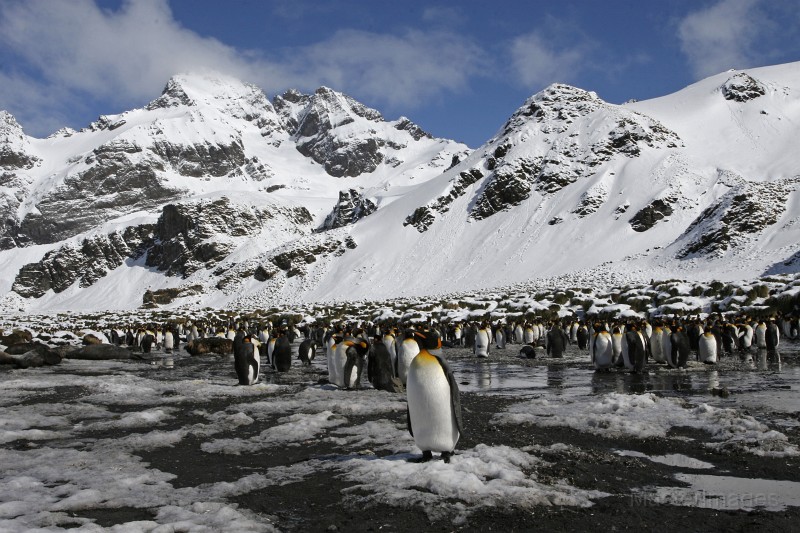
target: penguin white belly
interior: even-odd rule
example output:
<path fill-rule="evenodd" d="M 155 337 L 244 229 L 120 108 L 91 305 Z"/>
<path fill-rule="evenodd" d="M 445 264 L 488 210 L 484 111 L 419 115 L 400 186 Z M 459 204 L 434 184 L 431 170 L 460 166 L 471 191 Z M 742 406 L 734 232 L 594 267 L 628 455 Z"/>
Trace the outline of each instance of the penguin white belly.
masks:
<path fill-rule="evenodd" d="M 629 352 L 628 340 L 622 335 L 620 339 L 621 355 L 626 369 L 634 369 L 634 362 L 631 360 Z"/>
<path fill-rule="evenodd" d="M 521 326 L 517 326 L 514 330 L 514 339 L 515 343 L 523 343 L 524 341 L 524 331 L 522 327 Z"/>
<path fill-rule="evenodd" d="M 496 335 L 496 344 L 497 348 L 502 349 L 504 349 L 506 341 L 505 340 L 505 335 L 503 331 L 499 330 Z"/>
<path fill-rule="evenodd" d="M 444 371 L 436 358 L 429 354 L 424 354 L 415 358 L 409 370 L 407 389 L 408 408 L 412 431 L 416 445 L 423 451 L 453 452 L 460 435 L 458 431 L 451 401 L 450 386 Z"/>
<path fill-rule="evenodd" d="M 398 376 L 403 384 L 406 384 L 408 375 L 409 369 L 414 359 L 420 351 L 419 346 L 413 339 L 405 339 L 402 344 L 400 351 L 397 356 Z"/>
<path fill-rule="evenodd" d="M 755 330 L 756 343 L 758 348 L 764 349 L 767 347 L 766 340 L 766 325 L 760 323 Z"/>
<path fill-rule="evenodd" d="M 534 332 L 532 328 L 529 328 L 524 331 L 523 339 L 525 344 L 532 344 L 534 341 Z"/>
<path fill-rule="evenodd" d="M 260 356 L 257 347 L 254 351 L 254 359 L 256 363 L 255 366 L 251 365 L 248 366 L 248 381 L 250 385 L 256 384 L 259 378 L 260 360 Z"/>
<path fill-rule="evenodd" d="M 622 349 L 623 341 L 622 335 L 618 333 L 614 333 L 612 336 L 612 345 L 613 357 L 615 358 L 619 357 L 622 353 Z"/>
<path fill-rule="evenodd" d="M 704 333 L 699 340 L 699 357 L 701 362 L 709 364 L 717 363 L 717 344 L 716 339 L 712 333 Z"/>
<path fill-rule="evenodd" d="M 474 351 L 476 356 L 482 358 L 488 357 L 489 339 L 486 330 L 479 330 L 476 335 L 475 342 L 475 349 Z"/>
<path fill-rule="evenodd" d="M 332 338 L 326 342 L 326 362 L 328 370 L 329 380 L 330 383 L 335 383 L 336 379 L 334 363 L 334 354 L 336 347 L 335 340 Z"/>
<path fill-rule="evenodd" d="M 751 326 L 746 325 L 741 328 L 742 329 L 741 338 L 741 347 L 744 349 L 748 349 L 752 346 L 753 336 L 753 330 Z"/>
<path fill-rule="evenodd" d="M 672 354 L 672 345 L 671 330 L 668 328 L 664 328 L 662 335 L 662 345 L 661 349 L 664 359 L 672 366 L 671 358 Z M 678 366 L 676 362 L 674 366 Z M 651 344 L 651 350 L 653 348 Z"/>
<path fill-rule="evenodd" d="M 344 373 L 344 369 L 347 359 L 347 354 L 346 354 L 348 347 L 345 343 L 341 343 L 336 346 L 331 359 L 331 365 L 329 368 L 329 380 L 336 385 L 343 388 L 346 386 Z"/>
<path fill-rule="evenodd" d="M 174 349 L 174 338 L 172 333 L 171 332 L 167 332 L 164 336 L 164 349 L 170 351 Z"/>
<path fill-rule="evenodd" d="M 651 348 L 651 352 L 653 359 L 657 362 L 662 363 L 666 362 L 666 358 L 663 349 L 663 338 L 662 331 L 659 327 L 653 331 L 653 333 L 650 338 Z"/>
<path fill-rule="evenodd" d="M 600 332 L 596 337 L 593 344 L 594 356 L 593 361 L 596 369 L 605 369 L 611 367 L 613 360 L 613 350 L 611 336 L 606 333 Z"/>
<path fill-rule="evenodd" d="M 387 349 L 389 353 L 393 372 L 397 365 L 397 355 L 395 339 L 394 335 L 387 335 L 383 337 L 383 342 Z"/>

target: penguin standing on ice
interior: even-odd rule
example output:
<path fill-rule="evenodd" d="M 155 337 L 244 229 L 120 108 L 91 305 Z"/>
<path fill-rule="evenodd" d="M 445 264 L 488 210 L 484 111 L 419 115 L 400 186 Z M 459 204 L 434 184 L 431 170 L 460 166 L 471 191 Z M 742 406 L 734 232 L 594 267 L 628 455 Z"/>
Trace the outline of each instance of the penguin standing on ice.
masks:
<path fill-rule="evenodd" d="M 234 340 L 234 364 L 238 379 L 239 385 L 252 385 L 258 382 L 260 366 L 260 356 L 254 345 L 250 336 L 244 335 L 237 335 Z"/>
<path fill-rule="evenodd" d="M 368 354 L 367 369 L 368 379 L 375 389 L 391 392 L 399 392 L 403 387 L 398 387 L 399 381 L 394 378 L 394 366 L 392 362 L 390 353 L 386 345 L 382 342 L 376 342 L 372 346 Z"/>
<path fill-rule="evenodd" d="M 668 364 L 673 368 L 686 368 L 690 352 L 690 343 L 689 338 L 682 326 L 676 326 L 670 335 L 670 353 L 666 355 Z"/>
<path fill-rule="evenodd" d="M 339 349 L 345 348 L 345 360 L 342 372 L 343 382 L 343 387 L 349 389 L 359 389 L 361 386 L 361 380 L 364 363 L 370 347 L 369 343 L 361 338 L 347 338 L 341 344 Z"/>
<path fill-rule="evenodd" d="M 291 344 L 289 339 L 285 332 L 281 332 L 275 340 L 271 358 L 272 358 L 273 367 L 279 372 L 287 372 L 291 367 Z"/>
<path fill-rule="evenodd" d="M 413 360 L 419 352 L 420 349 L 416 339 L 414 330 L 408 330 L 398 352 L 397 359 L 397 365 L 396 374 L 403 384 L 406 385 L 408 370 Z"/>
<path fill-rule="evenodd" d="M 614 354 L 612 337 L 603 325 L 599 325 L 595 328 L 598 330 L 594 337 L 591 348 L 592 361 L 597 371 L 608 371 L 612 366 L 614 362 Z"/>
<path fill-rule="evenodd" d="M 305 366 L 310 366 L 316 354 L 316 350 L 317 346 L 315 341 L 310 338 L 305 338 L 300 344 L 298 351 L 298 357 Z"/>
<path fill-rule="evenodd" d="M 700 361 L 706 364 L 716 364 L 717 360 L 717 339 L 711 330 L 703 332 L 699 340 L 699 357 Z"/>
<path fill-rule="evenodd" d="M 491 336 L 487 325 L 483 324 L 476 334 L 474 344 L 473 351 L 475 355 L 480 358 L 484 358 L 488 357 L 490 346 L 490 338 Z"/>
<path fill-rule="evenodd" d="M 765 338 L 765 346 L 768 351 L 773 352 L 777 350 L 779 344 L 780 336 L 780 331 L 776 323 L 774 318 L 771 318 L 769 323 L 766 327 Z"/>
<path fill-rule="evenodd" d="M 581 323 L 577 331 L 576 336 L 577 344 L 580 351 L 586 350 L 588 346 L 588 342 L 590 335 L 589 331 L 587 327 L 584 323 Z"/>
<path fill-rule="evenodd" d="M 440 452 L 442 460 L 448 463 L 463 430 L 460 401 L 460 395 L 455 377 L 443 357 L 430 352 L 441 348 L 441 340 L 435 332 L 427 331 L 414 334 L 420 346 L 420 352 L 414 359 L 409 369 L 407 386 L 408 428 L 417 446 L 423 453 L 421 463 L 433 459 L 432 451 Z"/>

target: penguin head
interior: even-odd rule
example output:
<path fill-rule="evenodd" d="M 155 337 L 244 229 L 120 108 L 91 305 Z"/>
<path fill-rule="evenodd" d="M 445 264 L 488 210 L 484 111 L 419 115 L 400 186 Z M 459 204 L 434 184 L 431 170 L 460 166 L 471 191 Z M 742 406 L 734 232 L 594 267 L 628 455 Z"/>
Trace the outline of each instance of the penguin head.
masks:
<path fill-rule="evenodd" d="M 426 331 L 414 331 L 414 338 L 419 345 L 421 349 L 432 350 L 437 350 L 442 348 L 440 335 L 434 330 L 428 330 Z"/>

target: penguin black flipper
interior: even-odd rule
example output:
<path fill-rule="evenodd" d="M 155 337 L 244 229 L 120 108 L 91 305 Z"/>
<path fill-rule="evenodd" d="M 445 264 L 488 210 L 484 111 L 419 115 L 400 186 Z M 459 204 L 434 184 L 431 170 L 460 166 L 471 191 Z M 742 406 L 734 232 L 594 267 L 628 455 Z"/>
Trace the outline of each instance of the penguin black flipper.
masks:
<path fill-rule="evenodd" d="M 410 411 L 407 405 L 407 428 L 411 436 L 413 437 L 413 431 L 411 422 Z"/>
<path fill-rule="evenodd" d="M 454 412 L 457 428 L 459 433 L 463 433 L 463 425 L 460 400 L 460 393 L 457 382 L 453 373 L 445 359 L 440 356 L 435 354 L 431 354 L 436 358 L 445 373 L 450 389 L 450 393 L 451 405 Z M 410 418 L 409 420 L 409 430 L 410 428 Z"/>

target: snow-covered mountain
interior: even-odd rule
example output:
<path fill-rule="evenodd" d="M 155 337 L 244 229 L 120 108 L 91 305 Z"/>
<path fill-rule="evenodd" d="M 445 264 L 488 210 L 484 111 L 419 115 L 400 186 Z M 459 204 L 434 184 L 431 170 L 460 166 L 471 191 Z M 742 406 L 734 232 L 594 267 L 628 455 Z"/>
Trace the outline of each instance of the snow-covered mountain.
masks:
<path fill-rule="evenodd" d="M 0 290 L 5 308 L 34 310 L 128 308 L 148 304 L 267 307 L 288 300 L 301 301 L 374 299 L 483 289 L 566 275 L 601 286 L 611 274 L 641 281 L 652 278 L 739 279 L 800 268 L 800 154 L 793 146 L 800 127 L 800 63 L 717 74 L 670 96 L 615 106 L 584 90 L 556 83 L 528 99 L 486 144 L 473 151 L 454 141 L 433 138 L 406 118 L 393 121 L 345 95 L 324 87 L 307 96 L 292 90 L 270 101 L 259 88 L 216 74 L 175 76 L 161 95 L 144 108 L 101 118 L 82 131 L 62 130 L 44 140 L 27 137 L 10 114 L 0 114 Z"/>

